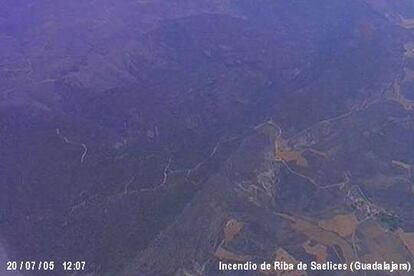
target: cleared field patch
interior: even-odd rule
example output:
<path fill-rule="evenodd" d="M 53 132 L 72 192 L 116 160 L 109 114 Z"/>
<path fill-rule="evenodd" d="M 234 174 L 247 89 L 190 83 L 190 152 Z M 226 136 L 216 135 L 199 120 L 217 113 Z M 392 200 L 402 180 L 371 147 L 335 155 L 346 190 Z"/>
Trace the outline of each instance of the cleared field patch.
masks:
<path fill-rule="evenodd" d="M 299 261 L 293 256 L 283 248 L 278 248 L 275 253 L 275 260 L 273 261 L 281 262 L 285 262 L 289 264 L 294 264 L 296 265 Z M 267 275 L 288 276 L 304 276 L 308 274 L 304 271 L 299 271 L 295 270 L 291 271 L 276 271 L 273 267 L 272 270 L 268 271 L 262 271 L 261 269 L 261 273 Z"/>
<path fill-rule="evenodd" d="M 341 215 L 337 215 L 332 218 L 327 220 L 323 220 L 318 223 L 319 226 L 324 229 L 328 231 L 334 232 L 338 234 L 342 237 L 346 237 L 352 235 L 355 231 L 358 225 L 358 221 L 354 214 L 339 214 Z"/>
<path fill-rule="evenodd" d="M 286 162 L 293 162 L 298 166 L 304 167 L 308 166 L 308 162 L 304 156 L 303 158 L 302 152 L 292 149 L 288 146 L 287 146 L 285 141 L 280 138 L 275 140 L 275 156 L 277 160 L 282 160 Z"/>
<path fill-rule="evenodd" d="M 234 239 L 241 231 L 244 225 L 243 223 L 238 221 L 235 219 L 230 219 L 226 224 L 224 230 L 224 238 L 226 242 L 228 242 Z"/>
<path fill-rule="evenodd" d="M 295 264 L 295 266 L 298 262 L 298 260 L 283 248 L 280 248 L 276 251 L 275 256 L 275 261 L 283 262 L 281 261 L 283 261 L 290 264 Z M 276 275 L 293 276 L 297 276 L 308 275 L 303 271 L 283 271 L 285 272 L 278 271 Z"/>
<path fill-rule="evenodd" d="M 311 245 L 311 241 L 309 240 L 302 245 L 305 251 L 305 252 L 315 257 L 316 261 L 320 263 L 326 262 L 328 255 L 327 251 L 327 247 L 323 245 L 318 243 L 314 245 Z"/>
<path fill-rule="evenodd" d="M 405 232 L 401 229 L 400 228 L 397 232 L 397 233 L 399 237 L 410 252 L 413 257 L 414 255 L 414 233 L 410 232 Z"/>
<path fill-rule="evenodd" d="M 373 221 L 371 221 L 360 225 L 359 230 L 363 237 L 364 242 L 368 251 L 368 254 L 373 254 L 381 259 L 389 262 L 393 261 L 397 263 L 401 263 L 405 262 L 410 259 L 410 252 L 406 248 L 404 243 L 399 236 L 385 230 Z"/>
<path fill-rule="evenodd" d="M 290 221 L 292 229 L 307 236 L 308 239 L 315 241 L 328 247 L 335 247 L 339 248 L 342 254 L 344 261 L 349 262 L 353 261 L 357 259 L 351 246 L 346 240 L 334 232 L 328 231 L 324 229 L 319 226 L 309 222 L 303 219 L 295 217 L 286 214 L 280 213 L 275 214 Z"/>
<path fill-rule="evenodd" d="M 274 153 L 276 160 L 288 162 L 294 162 L 296 166 L 305 167 L 309 166 L 308 161 L 304 155 L 306 153 L 311 153 L 325 159 L 329 158 L 326 153 L 315 149 L 310 148 L 298 149 L 294 149 L 288 145 L 287 141 L 279 137 L 275 139 L 274 146 Z"/>
<path fill-rule="evenodd" d="M 303 220 L 299 220 L 295 222 L 297 223 L 292 224 L 292 228 L 297 231 L 302 233 L 308 237 L 308 238 L 330 247 L 336 246 L 341 249 L 342 255 L 346 262 L 350 262 L 356 259 L 353 251 L 349 243 L 336 234 L 325 230 L 315 225 L 310 223 Z"/>

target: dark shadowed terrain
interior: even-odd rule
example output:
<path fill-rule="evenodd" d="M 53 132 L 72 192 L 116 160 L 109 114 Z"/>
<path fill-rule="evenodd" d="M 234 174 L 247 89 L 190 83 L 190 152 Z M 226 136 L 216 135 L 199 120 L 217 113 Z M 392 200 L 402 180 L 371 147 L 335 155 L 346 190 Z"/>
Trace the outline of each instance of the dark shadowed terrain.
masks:
<path fill-rule="evenodd" d="M 276 260 L 332 262 L 371 261 L 413 262 L 414 246 L 414 71 L 414 3 L 409 0 L 209 0 L 123 0 L 77 1 L 55 0 L 0 0 L 0 275 L 6 275 L 4 260 L 55 260 L 56 272 L 25 271 L 11 275 L 115 275 L 162 276 L 305 275 L 270 271 L 242 272 L 218 271 L 218 262 L 272 261 Z M 85 260 L 87 264 L 84 272 L 62 272 L 63 260 Z M 307 275 L 345 275 L 339 271 L 309 271 Z M 380 271 L 366 275 L 385 275 Z"/>

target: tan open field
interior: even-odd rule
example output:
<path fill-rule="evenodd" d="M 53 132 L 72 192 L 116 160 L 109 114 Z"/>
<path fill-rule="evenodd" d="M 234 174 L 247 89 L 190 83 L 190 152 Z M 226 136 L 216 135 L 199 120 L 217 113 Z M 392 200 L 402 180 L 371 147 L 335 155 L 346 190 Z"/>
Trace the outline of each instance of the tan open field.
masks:
<path fill-rule="evenodd" d="M 306 158 L 303 157 L 302 153 L 289 148 L 286 144 L 284 140 L 279 138 L 280 139 L 276 139 L 275 144 L 275 155 L 276 159 L 285 161 L 286 162 L 294 162 L 298 166 L 304 167 L 308 166 L 308 162 L 307 162 Z"/>
<path fill-rule="evenodd" d="M 414 255 L 414 233 L 410 232 L 405 232 L 401 229 L 400 228 L 397 232 L 397 233 L 399 237 L 410 252 L 413 257 Z"/>
<path fill-rule="evenodd" d="M 382 260 L 390 262 L 392 261 L 401 263 L 406 261 L 410 259 L 409 252 L 405 248 L 405 244 L 401 241 L 399 237 L 393 233 L 385 230 L 373 221 L 365 223 L 360 226 L 359 230 L 364 237 L 364 241 L 368 250 L 370 255 L 374 257 L 378 260 Z M 407 242 L 412 241 L 412 236 L 405 236 Z"/>
<path fill-rule="evenodd" d="M 341 215 L 337 215 L 332 218 L 327 220 L 323 220 L 318 223 L 320 227 L 328 231 L 334 232 L 338 234 L 343 237 L 346 237 L 352 235 L 355 231 L 357 227 L 358 223 L 358 221 L 354 214 L 339 214 Z"/>
<path fill-rule="evenodd" d="M 228 242 L 234 239 L 241 231 L 243 227 L 243 223 L 240 222 L 235 219 L 230 219 L 226 224 L 224 230 L 224 238 L 226 242 Z"/>
<path fill-rule="evenodd" d="M 327 251 L 327 247 L 319 243 L 314 245 L 309 244 L 311 243 L 310 239 L 303 244 L 303 247 L 306 253 L 307 253 L 314 256 L 316 261 L 320 263 L 325 262 L 327 259 L 328 255 Z"/>

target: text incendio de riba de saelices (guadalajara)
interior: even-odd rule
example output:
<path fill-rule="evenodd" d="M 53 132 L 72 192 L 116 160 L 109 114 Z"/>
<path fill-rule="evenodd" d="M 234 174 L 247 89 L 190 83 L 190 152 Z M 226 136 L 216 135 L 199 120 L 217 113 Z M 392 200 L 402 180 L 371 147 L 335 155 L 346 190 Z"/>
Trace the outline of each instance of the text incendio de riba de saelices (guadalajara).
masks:
<path fill-rule="evenodd" d="M 220 261 L 218 267 L 220 271 L 295 271 L 293 270 L 302 271 L 347 271 L 345 270 L 354 271 L 380 271 L 393 272 L 404 271 L 408 272 L 411 271 L 411 263 L 407 262 L 406 263 L 386 262 L 374 262 L 366 263 L 368 262 L 355 261 L 348 263 L 337 263 L 329 261 L 328 262 L 320 263 L 314 261 L 307 263 L 306 262 L 290 263 L 283 261 L 265 262 L 257 263 L 249 261 L 242 263 L 227 263 Z"/>

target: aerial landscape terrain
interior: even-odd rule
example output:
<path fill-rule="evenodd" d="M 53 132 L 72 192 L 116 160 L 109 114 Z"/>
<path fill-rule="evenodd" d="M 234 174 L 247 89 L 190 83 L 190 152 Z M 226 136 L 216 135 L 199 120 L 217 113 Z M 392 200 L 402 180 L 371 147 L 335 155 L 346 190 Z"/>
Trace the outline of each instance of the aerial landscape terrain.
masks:
<path fill-rule="evenodd" d="M 305 275 L 414 275 L 406 271 L 298 271 L 253 270 L 247 271 L 220 270 L 220 263 L 307 262 L 329 263 L 374 262 L 414 263 L 414 58 L 414 2 L 410 0 L 135 0 L 36 0 L 0 0 L 0 275 L 176 276 Z M 11 261 L 55 261 L 55 271 L 32 269 L 7 271 L 6 262 Z M 63 271 L 65 261 L 85 261 L 85 268 Z"/>

